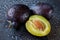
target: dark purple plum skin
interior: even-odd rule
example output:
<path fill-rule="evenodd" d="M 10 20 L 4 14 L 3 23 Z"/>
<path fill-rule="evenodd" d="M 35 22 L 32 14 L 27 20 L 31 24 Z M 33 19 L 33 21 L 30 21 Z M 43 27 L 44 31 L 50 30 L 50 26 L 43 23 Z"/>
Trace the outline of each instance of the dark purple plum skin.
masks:
<path fill-rule="evenodd" d="M 41 15 L 47 18 L 48 19 L 50 19 L 53 11 L 53 8 L 50 4 L 46 3 L 40 2 L 38 3 L 30 8 L 32 9 L 30 10 L 33 10 L 34 14 Z"/>
<path fill-rule="evenodd" d="M 16 22 L 21 23 L 25 23 L 26 21 L 29 17 L 31 13 L 30 12 L 29 6 L 28 8 L 26 5 L 22 4 L 16 4 L 12 6 L 9 10 L 7 15 L 7 19 L 13 22 L 13 21 Z"/>
<path fill-rule="evenodd" d="M 16 22 L 12 22 L 13 24 L 12 25 L 14 29 L 19 30 L 21 28 L 21 24 Z"/>

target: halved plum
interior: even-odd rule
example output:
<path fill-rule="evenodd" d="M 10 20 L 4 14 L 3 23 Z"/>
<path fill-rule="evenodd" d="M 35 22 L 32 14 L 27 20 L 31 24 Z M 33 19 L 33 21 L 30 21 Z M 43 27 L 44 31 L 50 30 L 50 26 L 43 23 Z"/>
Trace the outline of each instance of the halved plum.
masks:
<path fill-rule="evenodd" d="M 26 28 L 28 31 L 29 32 L 33 35 L 43 37 L 41 36 L 45 36 L 49 34 L 51 30 L 51 26 L 49 22 L 45 17 L 38 15 L 33 15 L 33 17 L 32 15 L 26 23 Z"/>

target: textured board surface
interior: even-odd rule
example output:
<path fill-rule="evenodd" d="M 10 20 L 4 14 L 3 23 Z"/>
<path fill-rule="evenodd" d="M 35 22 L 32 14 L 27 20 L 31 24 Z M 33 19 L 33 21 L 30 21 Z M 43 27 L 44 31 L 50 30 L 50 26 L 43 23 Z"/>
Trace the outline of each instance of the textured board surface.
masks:
<path fill-rule="evenodd" d="M 0 40 L 60 40 L 60 0 L 0 0 Z M 38 3 L 39 2 L 46 2 L 52 5 L 54 8 L 53 16 L 50 20 L 51 25 L 52 29 L 51 33 L 47 36 L 45 37 L 40 38 L 42 37 L 35 37 L 28 33 L 23 25 L 19 31 L 16 31 L 12 28 L 9 29 L 7 25 L 9 24 L 6 22 L 6 16 L 7 12 L 11 6 L 12 5 L 17 4 L 21 4 L 19 3 L 24 4 L 29 6 L 29 7 L 33 5 L 34 4 Z"/>

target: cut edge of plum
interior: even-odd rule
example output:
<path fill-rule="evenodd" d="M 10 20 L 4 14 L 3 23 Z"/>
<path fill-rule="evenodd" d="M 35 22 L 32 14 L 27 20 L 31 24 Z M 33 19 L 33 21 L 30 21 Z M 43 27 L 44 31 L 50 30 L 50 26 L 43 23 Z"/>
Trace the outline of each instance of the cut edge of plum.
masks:
<path fill-rule="evenodd" d="M 46 28 L 44 23 L 39 20 L 29 20 L 33 23 L 34 27 L 35 28 L 41 31 L 44 31 L 45 29 Z"/>

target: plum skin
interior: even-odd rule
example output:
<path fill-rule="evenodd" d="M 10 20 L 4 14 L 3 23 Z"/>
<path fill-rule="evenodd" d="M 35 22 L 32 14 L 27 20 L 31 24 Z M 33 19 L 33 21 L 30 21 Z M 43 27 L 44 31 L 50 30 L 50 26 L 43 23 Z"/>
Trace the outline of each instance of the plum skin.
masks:
<path fill-rule="evenodd" d="M 13 22 L 14 20 L 14 22 L 25 23 L 26 21 L 29 17 L 31 13 L 30 14 L 30 10 L 29 7 L 23 4 L 16 4 L 12 6 L 9 10 L 7 16 L 7 20 L 9 20 Z"/>
<path fill-rule="evenodd" d="M 11 22 L 12 26 L 14 29 L 19 30 L 20 27 L 21 29 L 21 26 L 25 24 L 25 23 L 28 19 L 31 14 L 29 7 L 23 4 L 16 4 L 12 5 L 8 11 L 7 16 L 7 20 Z M 9 26 L 9 28 L 10 28 L 10 27 Z"/>
<path fill-rule="evenodd" d="M 48 20 L 47 20 L 42 16 L 38 15 L 34 15 L 33 17 L 32 15 L 26 23 L 26 28 L 28 31 L 30 33 L 35 36 L 37 36 L 41 37 L 45 36 L 49 34 L 51 30 L 51 26 Z M 33 24 L 32 26 L 31 20 L 35 20 L 33 19 L 39 19 L 40 20 L 45 24 L 46 28 L 44 31 L 42 31 L 34 29 Z"/>
<path fill-rule="evenodd" d="M 47 3 L 40 2 L 38 3 L 37 4 L 30 7 L 31 9 L 32 11 L 33 9 L 34 14 L 41 15 L 47 18 L 48 19 L 50 19 L 52 15 L 53 9 L 52 5 L 51 5 Z"/>

